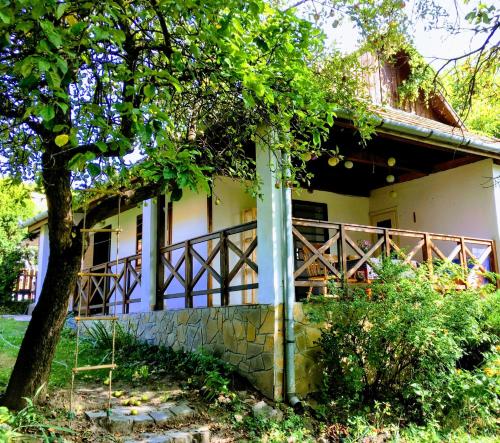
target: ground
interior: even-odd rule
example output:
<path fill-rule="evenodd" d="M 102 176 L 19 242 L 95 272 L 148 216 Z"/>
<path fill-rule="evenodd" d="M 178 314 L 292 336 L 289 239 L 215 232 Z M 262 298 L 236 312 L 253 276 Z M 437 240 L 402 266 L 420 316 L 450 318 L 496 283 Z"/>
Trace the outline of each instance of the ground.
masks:
<path fill-rule="evenodd" d="M 128 422 L 125 427 L 112 425 L 110 430 L 108 420 L 89 420 L 89 412 L 96 412 L 102 416 L 107 408 L 108 396 L 107 371 L 89 372 L 77 379 L 74 400 L 75 416 L 69 415 L 71 376 L 71 369 L 74 364 L 75 336 L 66 329 L 60 341 L 52 368 L 46 400 L 42 402 L 40 410 L 48 427 L 72 429 L 73 433 L 63 433 L 65 441 L 73 442 L 170 441 L 147 439 L 150 434 L 167 435 L 173 431 L 190 431 L 195 441 L 204 441 L 199 431 L 209 430 L 211 442 L 258 441 L 253 433 L 238 425 L 251 414 L 253 405 L 262 405 L 263 396 L 240 381 L 241 390 L 237 391 L 239 410 L 224 407 L 229 398 L 208 399 L 193 384 L 191 378 L 178 374 L 163 374 L 159 377 L 133 374 L 127 381 L 120 380 L 112 383 L 112 396 L 112 418 L 119 415 Z M 5 388 L 27 325 L 27 321 L 17 321 L 11 318 L 0 318 L 0 391 Z M 96 360 L 95 356 L 84 352 L 78 366 L 102 363 Z M 167 412 L 169 419 L 157 423 L 148 415 L 157 412 Z M 184 441 L 179 436 L 171 440 L 180 443 L 191 441 L 189 436 Z M 131 414 L 132 409 L 136 409 L 137 417 Z M 128 405 L 135 402 L 138 406 Z"/>
<path fill-rule="evenodd" d="M 69 414 L 71 377 L 71 369 L 74 365 L 75 333 L 66 328 L 63 332 L 53 364 L 46 397 L 39 407 L 17 414 L 16 428 L 48 437 L 30 440 L 26 435 L 15 441 L 72 442 L 176 443 L 205 442 L 318 442 L 371 443 L 398 442 L 404 443 L 423 442 L 462 442 L 491 443 L 498 441 L 495 437 L 471 437 L 461 430 L 443 436 L 433 428 L 414 428 L 410 430 L 387 427 L 381 429 L 365 420 L 366 417 L 350 417 L 348 424 L 326 423 L 321 419 L 320 405 L 304 402 L 305 414 L 297 415 L 283 404 L 277 405 L 264 398 L 242 379 L 233 376 L 229 387 L 227 372 L 217 370 L 217 362 L 210 356 L 187 354 L 181 355 L 139 343 L 127 348 L 127 354 L 118 358 L 119 366 L 112 384 L 112 413 L 110 417 L 106 415 L 109 388 L 105 371 L 83 373 L 77 380 L 74 399 L 75 414 Z M 28 322 L 0 317 L 0 392 L 5 388 Z M 103 364 L 110 356 L 99 347 L 84 347 L 78 366 Z M 0 443 L 13 441 L 3 439 L 4 418 L 0 407 Z M 95 333 L 94 340 L 106 342 L 108 338 L 103 329 Z M 128 343 L 130 336 L 117 334 L 118 343 Z"/>

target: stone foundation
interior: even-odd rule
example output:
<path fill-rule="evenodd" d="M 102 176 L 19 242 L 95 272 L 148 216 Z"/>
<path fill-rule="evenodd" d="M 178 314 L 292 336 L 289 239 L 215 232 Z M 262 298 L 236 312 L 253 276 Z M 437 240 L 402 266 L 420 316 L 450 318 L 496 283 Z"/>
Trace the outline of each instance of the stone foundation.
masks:
<path fill-rule="evenodd" d="M 130 314 L 120 316 L 120 324 L 137 332 L 139 339 L 157 345 L 194 352 L 202 349 L 217 356 L 236 367 L 238 372 L 246 378 L 267 397 L 277 400 L 281 399 L 283 369 L 282 340 L 275 340 L 282 328 L 278 328 L 278 311 L 273 305 L 245 305 L 222 307 L 198 308 Z"/>
<path fill-rule="evenodd" d="M 202 349 L 235 366 L 240 374 L 245 377 L 262 393 L 273 400 L 281 400 L 283 396 L 284 373 L 283 306 L 263 305 L 241 305 L 239 306 L 183 309 L 129 314 L 120 316 L 120 322 L 125 328 L 137 333 L 139 339 L 157 345 L 194 352 Z M 316 342 L 321 334 L 319 328 L 308 321 L 301 303 L 296 303 L 294 309 L 296 341 L 295 365 L 296 371 L 296 393 L 303 397 L 319 389 L 321 378 L 321 368 L 317 365 L 320 349 Z"/>

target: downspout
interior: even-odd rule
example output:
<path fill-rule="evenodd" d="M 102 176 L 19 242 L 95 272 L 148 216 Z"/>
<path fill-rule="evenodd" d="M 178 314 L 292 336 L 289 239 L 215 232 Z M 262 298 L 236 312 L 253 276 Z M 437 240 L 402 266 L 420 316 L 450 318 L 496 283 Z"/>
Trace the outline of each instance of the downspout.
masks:
<path fill-rule="evenodd" d="M 291 228 L 292 224 L 292 206 L 291 189 L 283 183 L 282 190 L 282 237 L 284 245 L 282 249 L 282 260 L 284 276 L 283 280 L 284 294 L 284 338 L 285 360 L 285 387 L 286 399 L 291 406 L 297 411 L 302 410 L 302 404 L 296 393 L 295 378 L 295 342 L 294 319 L 295 288 L 294 285 L 294 255 L 293 240 Z"/>

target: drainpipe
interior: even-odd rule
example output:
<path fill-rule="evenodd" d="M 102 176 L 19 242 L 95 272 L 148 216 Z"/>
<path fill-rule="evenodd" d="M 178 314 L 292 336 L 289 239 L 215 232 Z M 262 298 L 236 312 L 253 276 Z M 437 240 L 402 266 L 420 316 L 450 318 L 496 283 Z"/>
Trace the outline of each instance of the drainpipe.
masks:
<path fill-rule="evenodd" d="M 298 412 L 302 409 L 302 403 L 296 394 L 295 377 L 295 343 L 294 320 L 295 286 L 294 288 L 294 256 L 292 232 L 290 228 L 292 224 L 292 208 L 291 189 L 283 184 L 282 189 L 283 198 L 282 199 L 283 206 L 282 215 L 282 229 L 284 246 L 282 249 L 282 259 L 284 275 L 284 337 L 285 359 L 285 390 L 287 402 Z"/>

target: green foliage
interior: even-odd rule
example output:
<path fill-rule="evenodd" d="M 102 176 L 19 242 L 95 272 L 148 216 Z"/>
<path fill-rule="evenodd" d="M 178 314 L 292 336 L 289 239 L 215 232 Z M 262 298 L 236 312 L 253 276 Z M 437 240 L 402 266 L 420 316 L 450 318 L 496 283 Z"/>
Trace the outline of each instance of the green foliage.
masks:
<path fill-rule="evenodd" d="M 37 396 L 39 395 L 43 387 L 37 390 L 34 399 L 29 398 L 25 399 L 27 404 L 24 408 L 16 412 L 9 411 L 6 407 L 0 407 L 0 441 L 7 443 L 11 442 L 29 440 L 35 438 L 39 441 L 46 443 L 61 442 L 65 441 L 61 434 L 75 434 L 70 428 L 61 427 L 53 424 L 48 424 L 46 419 L 37 408 L 34 404 Z"/>
<path fill-rule="evenodd" d="M 115 336 L 116 355 L 115 357 L 118 367 L 113 376 L 114 380 L 123 380 L 133 383 L 142 383 L 146 380 L 163 377 L 171 373 L 184 374 L 188 385 L 200 390 L 202 396 L 209 402 L 217 401 L 220 405 L 233 403 L 237 398 L 231 390 L 231 385 L 234 374 L 234 368 L 213 356 L 202 351 L 193 353 L 152 345 L 140 341 L 137 332 L 137 328 L 130 324 L 123 326 L 117 322 Z M 109 359 L 109 353 L 111 349 L 112 337 L 111 327 L 101 322 L 96 322 L 85 334 L 84 343 L 91 348 L 90 352 L 98 355 L 101 360 Z M 90 351 L 84 349 L 84 354 Z"/>
<path fill-rule="evenodd" d="M 260 125 L 266 125 L 272 132 L 281 134 L 272 149 L 282 149 L 296 159 L 309 147 L 317 148 L 333 122 L 334 96 L 321 89 L 316 75 L 323 49 L 323 33 L 309 21 L 298 18 L 292 10 L 278 10 L 262 0 L 197 1 L 181 2 L 170 0 L 158 2 L 140 1 L 120 3 L 109 1 L 97 2 L 18 0 L 0 5 L 0 55 L 2 59 L 0 91 L 0 146 L 2 169 L 12 174 L 33 178 L 37 176 L 43 153 L 55 154 L 59 164 L 72 169 L 73 175 L 87 182 L 128 182 L 130 165 L 120 160 L 131 151 L 148 160 L 132 171 L 146 182 L 158 182 L 179 195 L 183 187 L 208 189 L 212 175 L 220 174 L 257 180 L 248 148 Z M 304 170 L 304 162 L 290 162 L 292 180 Z"/>
<path fill-rule="evenodd" d="M 387 405 L 387 414 L 395 419 L 400 416 L 414 423 L 438 423 L 448 429 L 464 426 L 470 431 L 493 429 L 500 404 L 498 396 L 500 355 L 499 351 L 498 306 L 499 294 L 490 289 L 461 291 L 449 289 L 460 271 L 448 265 L 434 266 L 434 274 L 430 276 L 425 266 L 415 270 L 408 266 L 388 260 L 378 269 L 379 278 L 370 285 L 371 296 L 363 289 L 351 289 L 348 294 L 338 294 L 338 298 L 321 302 L 312 309 L 312 318 L 326 322 L 320 341 L 324 371 L 324 399 L 339 416 L 353 414 L 366 408 L 372 410 L 382 404 Z"/>
<path fill-rule="evenodd" d="M 500 89 L 499 64 L 494 61 L 483 64 L 483 68 L 479 73 L 476 68 L 478 62 L 477 57 L 471 57 L 446 72 L 443 82 L 447 90 L 450 103 L 463 119 L 469 129 L 484 135 L 500 138 Z M 474 90 L 470 89 L 473 84 Z"/>
<path fill-rule="evenodd" d="M 283 420 L 278 420 L 261 416 L 246 415 L 241 423 L 235 423 L 235 427 L 240 430 L 244 431 L 251 441 L 263 441 L 271 443 L 279 443 L 287 441 L 296 441 L 311 442 L 316 441 L 313 437 L 310 427 L 307 426 L 305 417 L 295 414 L 289 407 L 285 411 Z"/>
<path fill-rule="evenodd" d="M 6 180 L 0 180 L 0 304 L 6 306 L 11 306 L 12 291 L 19 272 L 27 259 L 33 261 L 33 252 L 30 248 L 20 245 L 26 234 L 24 229 L 19 228 L 19 222 L 33 215 L 34 209 L 34 205 L 30 198 L 30 189 L 26 186 L 13 183 Z"/>

